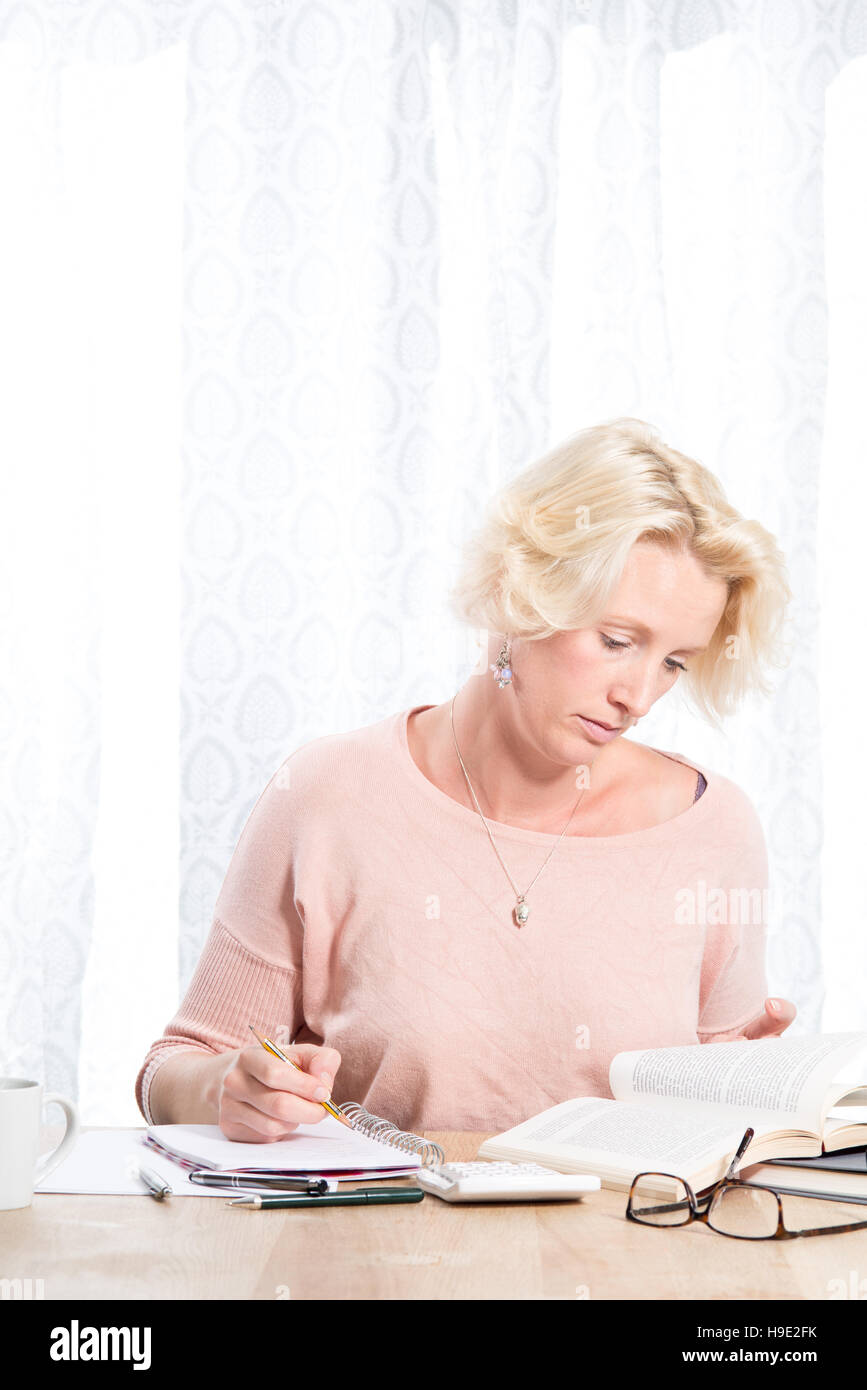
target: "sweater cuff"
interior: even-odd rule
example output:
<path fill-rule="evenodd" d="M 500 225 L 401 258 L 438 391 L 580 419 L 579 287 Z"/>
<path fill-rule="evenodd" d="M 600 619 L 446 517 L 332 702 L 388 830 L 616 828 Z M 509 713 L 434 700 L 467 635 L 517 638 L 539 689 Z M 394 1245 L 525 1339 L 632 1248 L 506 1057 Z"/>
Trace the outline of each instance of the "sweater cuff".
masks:
<path fill-rule="evenodd" d="M 211 1054 L 213 1050 L 208 1048 L 179 1044 L 172 1047 L 166 1047 L 151 1059 L 138 1078 L 137 1091 L 137 1099 L 140 1110 L 148 1127 L 156 1123 L 150 1109 L 150 1090 L 153 1079 L 162 1064 L 167 1058 L 180 1052 L 189 1051 L 197 1052 L 201 1055 Z"/>

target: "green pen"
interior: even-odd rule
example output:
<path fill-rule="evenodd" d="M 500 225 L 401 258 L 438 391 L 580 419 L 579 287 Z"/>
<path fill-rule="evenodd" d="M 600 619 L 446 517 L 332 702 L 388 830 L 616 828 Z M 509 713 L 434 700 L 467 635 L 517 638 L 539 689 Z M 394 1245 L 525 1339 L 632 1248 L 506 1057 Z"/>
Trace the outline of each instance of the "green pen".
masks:
<path fill-rule="evenodd" d="M 254 1209 L 300 1207 L 318 1207 L 328 1205 L 368 1204 L 385 1203 L 418 1202 L 425 1197 L 424 1189 L 417 1187 L 403 1187 L 405 1188 L 357 1189 L 342 1194 L 319 1196 L 283 1196 L 277 1197 L 253 1195 L 225 1203 L 231 1206 L 242 1206 Z"/>

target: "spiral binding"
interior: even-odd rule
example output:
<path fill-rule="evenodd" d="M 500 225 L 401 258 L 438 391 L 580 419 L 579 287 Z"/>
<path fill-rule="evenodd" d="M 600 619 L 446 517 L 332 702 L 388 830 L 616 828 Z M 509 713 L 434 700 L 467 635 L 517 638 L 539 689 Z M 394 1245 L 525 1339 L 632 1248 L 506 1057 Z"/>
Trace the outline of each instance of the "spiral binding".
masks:
<path fill-rule="evenodd" d="M 404 1152 L 414 1152 L 420 1155 L 423 1166 L 435 1166 L 443 1163 L 445 1158 L 443 1149 L 433 1141 L 400 1129 L 390 1122 L 366 1110 L 358 1102 L 350 1101 L 335 1106 L 350 1122 L 353 1128 L 366 1136 L 380 1141 Z"/>

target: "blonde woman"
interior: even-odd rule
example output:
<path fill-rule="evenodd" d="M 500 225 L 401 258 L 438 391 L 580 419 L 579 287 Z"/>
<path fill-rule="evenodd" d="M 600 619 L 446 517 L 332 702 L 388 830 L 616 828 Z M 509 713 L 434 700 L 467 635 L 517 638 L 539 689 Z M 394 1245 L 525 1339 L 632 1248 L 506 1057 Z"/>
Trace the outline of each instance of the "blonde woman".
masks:
<path fill-rule="evenodd" d="M 180 1009 L 145 1057 L 135 1088 L 146 1121 L 218 1123 L 229 1138 L 266 1143 L 325 1116 L 316 1098 L 351 1099 L 407 1129 L 503 1130 L 568 1097 L 609 1095 L 608 1066 L 616 1051 L 780 1034 L 796 1015 L 792 1003 L 766 999 L 764 903 L 768 864 L 761 825 L 749 797 L 730 779 L 678 753 L 652 748 L 624 735 L 679 683 L 713 723 L 751 689 L 767 690 L 762 666 L 779 663 L 781 628 L 789 593 L 781 551 L 760 523 L 739 516 L 711 471 L 670 447 L 640 420 L 623 419 L 582 431 L 508 483 L 494 500 L 452 597 L 458 614 L 488 638 L 487 660 L 448 701 L 393 713 L 368 727 L 313 739 L 279 766 L 248 818 L 217 901 L 211 932 Z M 305 1073 L 293 1071 L 254 1044 L 250 1021 L 286 1047 Z"/>

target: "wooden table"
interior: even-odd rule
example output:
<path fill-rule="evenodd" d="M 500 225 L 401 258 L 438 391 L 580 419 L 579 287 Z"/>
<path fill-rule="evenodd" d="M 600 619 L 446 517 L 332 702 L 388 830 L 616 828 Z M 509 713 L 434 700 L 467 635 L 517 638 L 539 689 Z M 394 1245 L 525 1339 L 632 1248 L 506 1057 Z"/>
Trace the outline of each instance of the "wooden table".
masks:
<path fill-rule="evenodd" d="M 228 1208 L 221 1199 L 185 1197 L 161 1204 L 145 1197 L 36 1194 L 30 1208 L 0 1213 L 0 1278 L 42 1279 L 45 1299 L 248 1300 L 396 1299 L 411 1300 L 692 1300 L 829 1299 L 832 1280 L 850 1281 L 852 1270 L 867 1281 L 867 1231 L 781 1242 L 730 1240 L 696 1224 L 680 1230 L 647 1230 L 625 1220 L 626 1194 L 603 1189 L 580 1202 L 453 1206 L 428 1195 L 419 1205 L 260 1212 Z M 432 1133 L 450 1160 L 474 1159 L 484 1134 Z"/>

